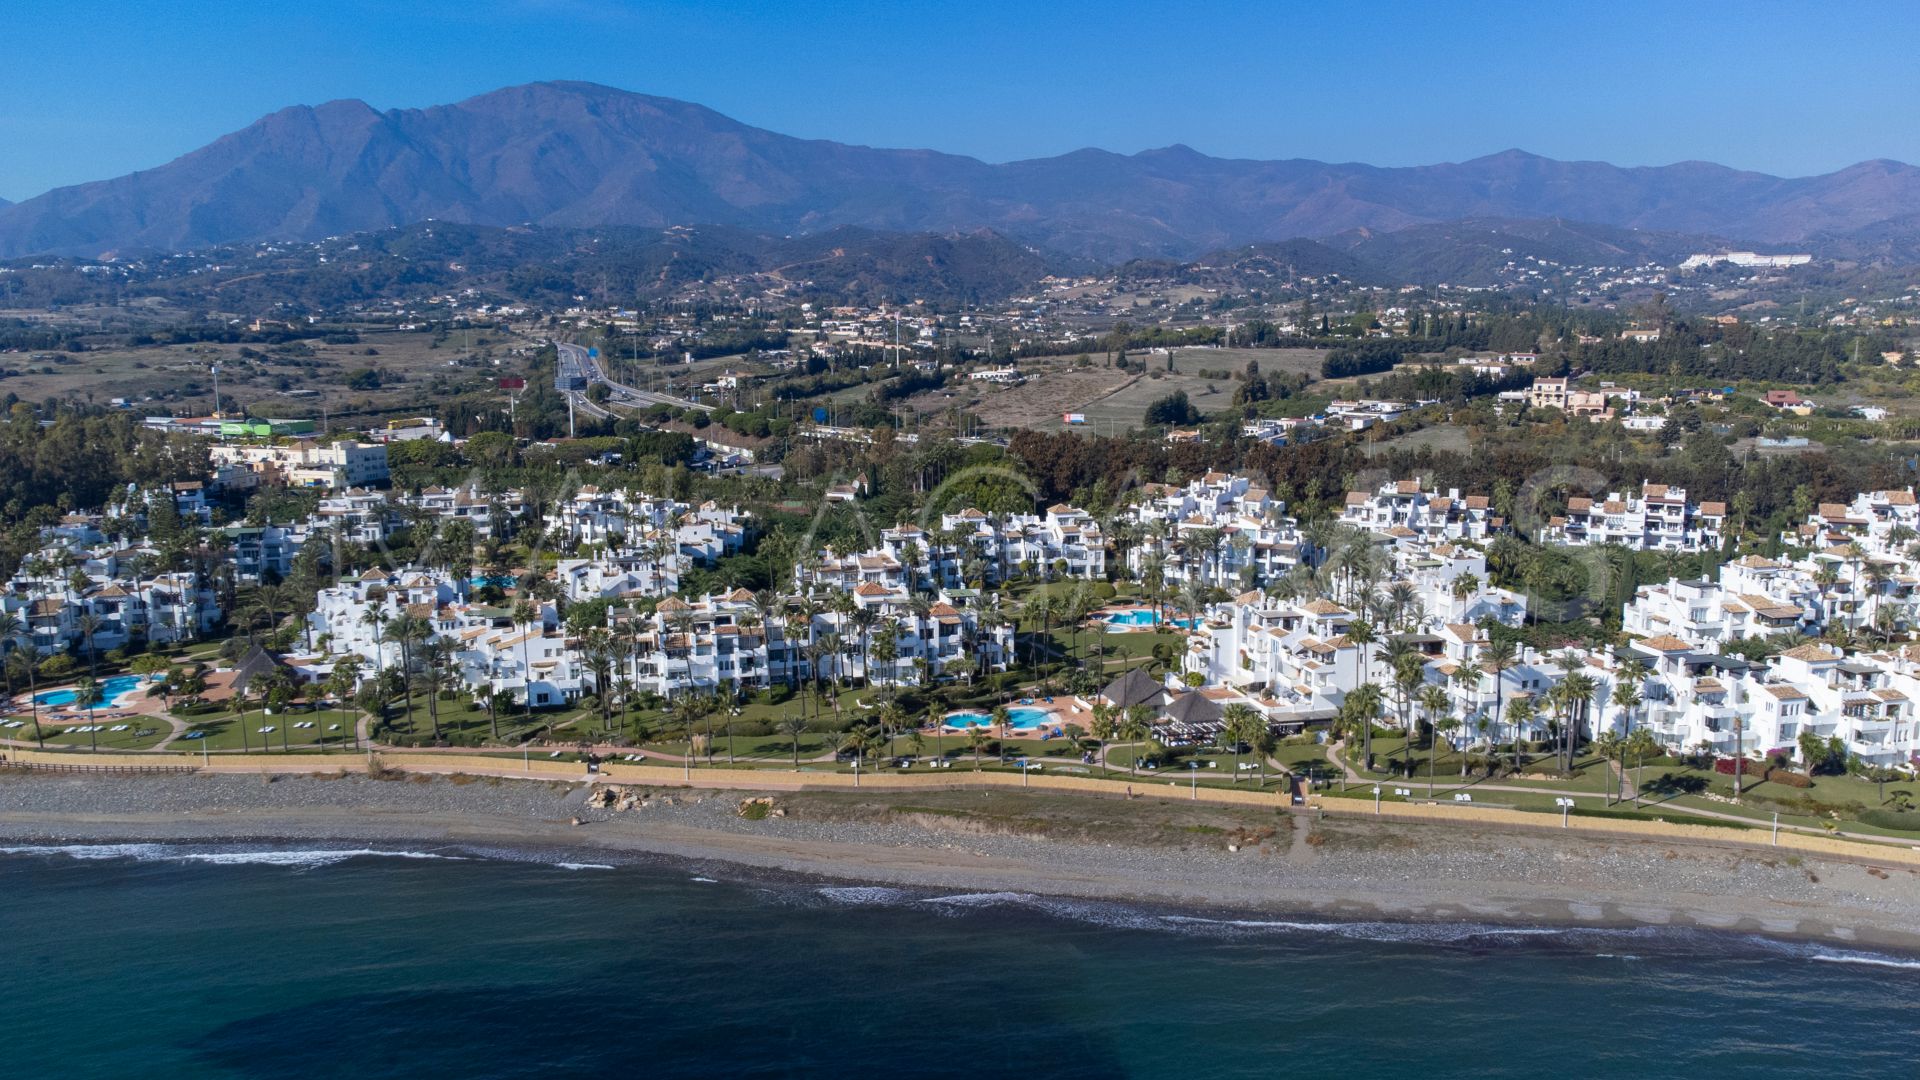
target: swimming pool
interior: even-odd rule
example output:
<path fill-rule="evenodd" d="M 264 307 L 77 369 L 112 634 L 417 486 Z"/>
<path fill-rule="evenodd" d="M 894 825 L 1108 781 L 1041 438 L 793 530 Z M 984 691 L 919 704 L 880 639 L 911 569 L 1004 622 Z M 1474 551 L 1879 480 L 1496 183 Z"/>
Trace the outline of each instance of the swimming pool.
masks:
<path fill-rule="evenodd" d="M 108 678 L 99 684 L 99 698 L 95 705 L 109 705 L 121 696 L 142 687 L 146 680 L 136 675 L 121 675 Z M 47 706 L 61 706 L 73 704 L 76 699 L 75 690 L 72 687 L 35 694 L 35 702 Z"/>
<path fill-rule="evenodd" d="M 1157 613 L 1150 609 L 1136 609 L 1109 613 L 1101 618 L 1111 625 L 1129 627 L 1151 627 L 1157 625 L 1160 621 Z M 1169 624 L 1185 629 L 1192 629 L 1200 621 L 1194 618 L 1168 620 Z"/>
<path fill-rule="evenodd" d="M 478 574 L 470 577 L 469 582 L 470 586 L 476 588 L 483 588 L 489 585 L 504 589 L 511 588 L 517 585 L 517 579 L 511 574 L 490 575 Z"/>
<path fill-rule="evenodd" d="M 1033 707 L 1012 707 L 1009 711 L 1009 726 L 1016 730 L 1028 730 L 1051 722 L 1052 714 L 1050 710 Z M 992 718 L 990 714 L 978 712 L 960 712 L 947 715 L 944 726 L 963 730 L 971 724 L 976 724 L 984 729 L 992 728 Z"/>

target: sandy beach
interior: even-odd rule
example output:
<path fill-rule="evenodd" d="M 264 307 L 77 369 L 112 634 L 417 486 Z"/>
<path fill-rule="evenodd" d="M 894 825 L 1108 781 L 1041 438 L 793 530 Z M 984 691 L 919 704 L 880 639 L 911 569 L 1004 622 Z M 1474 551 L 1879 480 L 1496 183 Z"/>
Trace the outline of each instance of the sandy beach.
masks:
<path fill-rule="evenodd" d="M 591 787 L 557 782 L 412 776 L 404 778 L 196 775 L 103 778 L 0 773 L 0 845 L 148 842 L 210 844 L 356 844 L 401 848 L 511 849 L 606 863 L 663 857 L 740 874 L 798 875 L 831 882 L 1025 893 L 1327 919 L 1465 920 L 1536 924 L 1687 926 L 1920 951 L 1920 872 L 1889 864 L 1777 853 L 1728 845 L 1652 842 L 1521 830 L 1326 820 L 1256 809 L 1150 799 L 1126 801 L 1022 792 L 780 793 L 758 821 L 740 816 L 740 803 L 758 793 L 630 789 L 626 810 L 589 806 Z"/>

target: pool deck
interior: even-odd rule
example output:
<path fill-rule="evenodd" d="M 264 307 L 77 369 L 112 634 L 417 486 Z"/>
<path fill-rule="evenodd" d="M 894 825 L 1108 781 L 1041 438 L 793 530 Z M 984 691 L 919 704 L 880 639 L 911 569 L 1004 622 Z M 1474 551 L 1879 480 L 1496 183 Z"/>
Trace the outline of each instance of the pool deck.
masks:
<path fill-rule="evenodd" d="M 1044 723 L 1031 727 L 1010 729 L 1009 737 L 1036 737 L 1048 731 L 1060 732 L 1066 724 L 1076 725 L 1083 730 L 1091 730 L 1092 712 L 1083 709 L 1072 695 L 1056 695 L 1050 704 L 1038 697 L 1032 699 L 1033 705 L 1021 705 L 1018 700 L 1005 703 L 1011 708 L 1035 708 L 1045 710 L 1052 714 Z M 957 727 L 943 718 L 941 728 L 947 731 L 965 732 L 965 727 Z"/>
<path fill-rule="evenodd" d="M 86 724 L 144 716 L 166 719 L 161 699 L 146 697 L 143 686 L 136 686 L 119 695 L 112 701 L 101 701 L 91 710 L 68 703 L 57 705 L 42 703 L 38 706 L 38 714 L 42 723 L 52 726 Z M 15 717 L 30 716 L 34 711 L 33 694 L 17 694 L 9 704 L 7 715 Z M 73 689 L 74 683 L 66 683 L 38 692 L 44 694 Z"/>

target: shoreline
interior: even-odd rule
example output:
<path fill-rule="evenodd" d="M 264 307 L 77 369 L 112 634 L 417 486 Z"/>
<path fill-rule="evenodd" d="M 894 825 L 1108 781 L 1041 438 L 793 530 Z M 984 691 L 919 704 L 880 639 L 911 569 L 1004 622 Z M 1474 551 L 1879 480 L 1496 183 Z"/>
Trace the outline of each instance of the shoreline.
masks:
<path fill-rule="evenodd" d="M 363 778 L 184 776 L 123 779 L 12 777 L 0 783 L 0 847 L 136 843 L 287 848 L 303 844 L 416 849 L 452 847 L 622 866 L 661 861 L 697 875 L 704 868 L 736 878 L 1067 898 L 1207 914 L 1339 922 L 1482 923 L 1507 926 L 1688 928 L 1920 954 L 1920 871 L 1820 856 L 1774 857 L 1734 846 L 1356 821 L 1321 821 L 1168 803 L 1126 804 L 1133 815 L 1166 819 L 1151 832 L 1113 826 L 1110 804 L 1070 797 L 1035 798 L 1009 793 L 770 795 L 783 815 L 752 821 L 737 814 L 739 800 L 763 793 L 652 791 L 644 806 L 621 811 L 587 807 L 588 787 L 539 781 L 369 780 Z"/>

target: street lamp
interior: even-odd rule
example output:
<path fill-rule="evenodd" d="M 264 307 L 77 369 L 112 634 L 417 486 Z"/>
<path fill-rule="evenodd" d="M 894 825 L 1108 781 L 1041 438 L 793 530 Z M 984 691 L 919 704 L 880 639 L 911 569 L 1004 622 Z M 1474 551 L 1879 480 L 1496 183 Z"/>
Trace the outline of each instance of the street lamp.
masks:
<path fill-rule="evenodd" d="M 1563 820 L 1563 828 L 1567 828 L 1570 811 L 1574 804 L 1575 800 L 1569 797 L 1555 797 L 1555 804 L 1561 808 Z"/>

